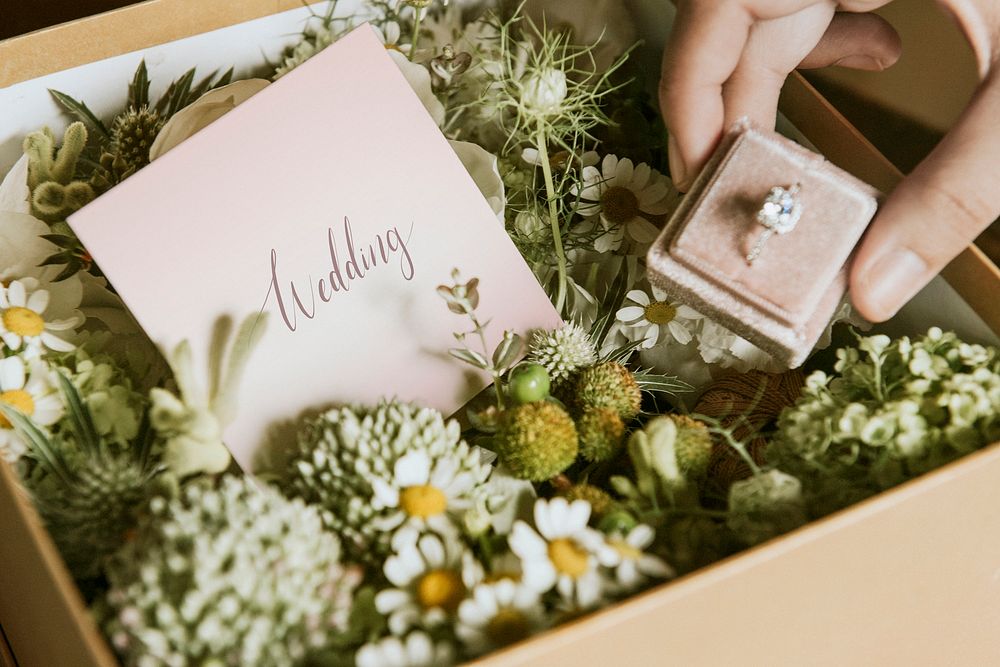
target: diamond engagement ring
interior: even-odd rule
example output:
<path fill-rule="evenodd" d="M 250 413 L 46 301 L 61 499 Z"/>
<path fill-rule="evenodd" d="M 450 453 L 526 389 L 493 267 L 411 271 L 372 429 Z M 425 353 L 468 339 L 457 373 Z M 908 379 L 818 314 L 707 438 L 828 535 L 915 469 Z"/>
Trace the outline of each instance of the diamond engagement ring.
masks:
<path fill-rule="evenodd" d="M 746 257 L 747 264 L 752 264 L 760 254 L 765 244 L 774 233 L 781 235 L 791 232 L 800 220 L 802 213 L 802 206 L 797 198 L 801 185 L 796 183 L 789 188 L 777 186 L 771 188 L 756 215 L 757 222 L 765 227 L 750 252 Z"/>

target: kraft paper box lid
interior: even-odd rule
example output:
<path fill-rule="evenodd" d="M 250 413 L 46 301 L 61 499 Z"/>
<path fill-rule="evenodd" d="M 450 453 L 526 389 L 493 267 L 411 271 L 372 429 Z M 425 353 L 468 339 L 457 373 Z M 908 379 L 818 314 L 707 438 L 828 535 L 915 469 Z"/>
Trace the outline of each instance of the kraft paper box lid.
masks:
<path fill-rule="evenodd" d="M 251 468 L 261 445 L 306 409 L 341 403 L 375 403 L 384 397 L 413 401 L 451 414 L 485 386 L 488 378 L 448 356 L 456 331 L 468 330 L 468 320 L 450 312 L 434 288 L 449 281 L 453 267 L 480 280 L 480 320 L 491 322 L 487 336 L 494 345 L 506 328 L 525 335 L 530 329 L 556 326 L 560 319 L 488 204 L 370 27 L 362 26 L 70 217 L 70 223 L 144 329 L 156 343 L 168 350 L 188 338 L 197 357 L 195 369 L 205 368 L 214 330 L 223 316 L 238 321 L 256 312 L 268 313 L 268 325 L 244 375 L 236 421 L 225 432 L 227 444 L 243 467 Z"/>

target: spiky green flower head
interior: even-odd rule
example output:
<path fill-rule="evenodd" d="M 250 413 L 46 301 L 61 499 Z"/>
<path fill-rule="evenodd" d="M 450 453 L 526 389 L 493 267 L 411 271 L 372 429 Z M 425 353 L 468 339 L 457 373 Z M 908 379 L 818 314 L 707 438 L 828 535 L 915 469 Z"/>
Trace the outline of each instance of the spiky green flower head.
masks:
<path fill-rule="evenodd" d="M 580 443 L 580 453 L 584 459 L 590 462 L 598 462 L 607 461 L 614 457 L 621 449 L 625 432 L 625 426 L 617 411 L 611 408 L 585 408 L 576 425 L 578 430 Z"/>
<path fill-rule="evenodd" d="M 157 478 L 158 468 L 131 452 L 106 452 L 99 457 L 86 454 L 63 443 L 54 441 L 53 446 L 61 450 L 59 454 L 69 474 L 64 477 L 36 467 L 24 481 L 53 539 L 69 570 L 79 582 L 99 577 L 103 561 L 124 543 L 127 535 L 135 526 L 137 517 L 151 497 L 170 490 L 170 479 L 162 477 Z"/>
<path fill-rule="evenodd" d="M 150 498 L 170 487 L 170 480 L 164 479 L 152 445 L 151 433 L 147 430 L 132 442 L 122 442 L 99 434 L 93 412 L 81 396 L 81 392 L 65 374 L 55 374 L 61 388 L 67 415 L 54 429 L 55 434 L 41 429 L 28 417 L 4 407 L 3 415 L 23 436 L 29 447 L 29 457 L 34 463 L 24 469 L 24 482 L 70 570 L 78 581 L 93 579 L 99 574 L 102 560 L 121 545 Z"/>
<path fill-rule="evenodd" d="M 579 375 L 575 384 L 575 392 L 571 398 L 576 412 L 582 415 L 587 408 L 608 408 L 614 410 L 625 423 L 639 415 L 641 407 L 641 390 L 633 374 L 624 366 L 615 362 L 605 362 L 583 370 Z"/>
<path fill-rule="evenodd" d="M 155 110 L 144 106 L 137 109 L 131 107 L 115 118 L 112 129 L 112 138 L 114 145 L 114 152 L 131 166 L 138 169 L 149 163 L 149 152 L 154 140 L 164 125 L 165 119 Z"/>
<path fill-rule="evenodd" d="M 713 441 L 708 426 L 704 423 L 686 415 L 673 414 L 665 416 L 676 424 L 675 454 L 680 471 L 687 477 L 702 478 L 706 474 L 711 460 Z"/>
<path fill-rule="evenodd" d="M 478 450 L 461 439 L 460 425 L 454 420 L 445 421 L 439 411 L 393 401 L 370 408 L 337 408 L 304 422 L 295 451 L 291 455 L 280 485 L 289 496 L 299 497 L 320 508 L 326 526 L 339 536 L 350 559 L 380 564 L 389 551 L 393 533 L 406 525 L 443 531 L 464 526 L 464 514 L 483 502 L 491 469 Z"/>
<path fill-rule="evenodd" d="M 521 405 L 505 411 L 501 416 L 494 442 L 501 462 L 505 464 L 516 477 L 532 481 L 545 481 L 564 471 L 575 461 L 579 447 L 577 430 L 573 421 L 567 412 L 557 404 L 547 401 L 539 401 Z"/>
<path fill-rule="evenodd" d="M 341 564 L 339 541 L 324 528 L 318 511 L 299 500 L 288 500 L 276 490 L 241 477 L 226 476 L 215 485 L 207 479 L 186 485 L 175 499 L 155 498 L 134 539 L 110 560 L 106 568 L 109 588 L 95 611 L 112 645 L 125 664 L 206 664 L 255 666 L 303 664 L 314 650 L 321 649 L 346 627 L 359 572 Z"/>
<path fill-rule="evenodd" d="M 591 504 L 592 512 L 592 520 L 599 520 L 607 514 L 614 506 L 614 501 L 608 493 L 599 487 L 586 483 L 578 483 L 573 485 L 562 494 L 570 503 L 576 500 L 584 500 Z"/>
<path fill-rule="evenodd" d="M 565 384 L 581 370 L 594 365 L 598 357 L 597 349 L 588 332 L 577 323 L 568 323 L 561 327 L 550 331 L 541 330 L 534 332 L 529 348 L 529 360 L 545 367 L 555 387 Z"/>
<path fill-rule="evenodd" d="M 129 177 L 150 162 L 150 150 L 155 139 L 165 124 L 165 118 L 156 111 L 145 106 L 139 108 L 131 107 L 115 118 L 111 131 L 111 142 L 101 156 L 99 166 L 91 176 L 90 185 L 99 192 L 104 192 Z"/>

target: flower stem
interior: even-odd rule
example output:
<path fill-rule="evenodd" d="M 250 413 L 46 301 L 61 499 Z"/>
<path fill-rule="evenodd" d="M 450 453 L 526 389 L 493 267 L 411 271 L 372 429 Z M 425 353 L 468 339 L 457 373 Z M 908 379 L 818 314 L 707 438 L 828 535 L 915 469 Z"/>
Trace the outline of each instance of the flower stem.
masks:
<path fill-rule="evenodd" d="M 497 400 L 497 407 L 501 410 L 505 410 L 505 403 L 500 371 L 491 363 L 488 369 L 493 378 L 494 387 Z M 491 357 L 485 335 L 485 329 L 478 320 L 474 312 L 470 310 L 469 315 L 473 323 L 475 331 L 478 335 L 480 339 L 485 359 L 491 359 Z"/>
<path fill-rule="evenodd" d="M 566 299 L 567 281 L 567 262 L 562 243 L 560 224 L 558 218 L 557 203 L 554 182 L 547 147 L 547 139 L 544 129 L 539 129 L 536 135 L 535 141 L 541 163 L 546 189 L 546 195 L 553 238 L 553 243 L 557 261 L 558 277 L 558 287 L 555 308 L 562 315 Z"/>
<path fill-rule="evenodd" d="M 423 9 L 416 5 L 414 8 L 415 13 L 413 27 L 413 32 L 411 42 L 411 47 L 409 56 L 409 60 L 412 62 L 416 54 L 418 46 L 420 34 L 420 30 L 423 14 Z"/>

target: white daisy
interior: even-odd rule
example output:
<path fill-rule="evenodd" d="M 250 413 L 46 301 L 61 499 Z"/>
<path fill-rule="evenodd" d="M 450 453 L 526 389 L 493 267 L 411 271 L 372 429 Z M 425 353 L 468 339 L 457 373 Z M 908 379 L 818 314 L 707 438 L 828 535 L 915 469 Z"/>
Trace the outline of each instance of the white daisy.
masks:
<path fill-rule="evenodd" d="M 383 27 L 373 26 L 378 37 L 387 50 L 394 50 L 409 56 L 411 48 L 411 44 L 400 44 L 401 30 L 398 22 L 391 21 L 386 23 Z"/>
<path fill-rule="evenodd" d="M 564 498 L 559 497 L 549 500 L 539 499 L 534 506 L 535 530 L 523 521 L 516 521 L 508 541 L 510 547 L 522 561 L 523 583 L 541 595 L 555 587 L 563 598 L 575 607 L 586 608 L 594 606 L 601 601 L 601 595 L 605 585 L 598 565 L 616 563 L 616 556 L 599 533 L 588 527 L 591 510 L 590 504 L 582 499 L 569 504 Z"/>
<path fill-rule="evenodd" d="M 410 633 L 403 639 L 394 636 L 384 638 L 376 642 L 366 644 L 360 648 L 355 657 L 357 667 L 443 667 L 454 663 L 454 649 L 449 643 L 441 641 L 435 643 L 426 633 L 416 631 Z"/>
<path fill-rule="evenodd" d="M 468 551 L 457 540 L 444 542 L 438 535 L 424 534 L 416 542 L 405 546 L 386 560 L 384 567 L 385 576 L 395 588 L 382 589 L 375 597 L 376 608 L 382 614 L 388 616 L 388 627 L 392 633 L 399 636 L 415 625 L 430 628 L 441 624 L 454 615 L 469 590 L 482 580 L 482 567 Z"/>
<path fill-rule="evenodd" d="M 579 199 L 578 211 L 584 218 L 597 218 L 611 239 L 612 249 L 617 249 L 626 235 L 641 246 L 650 244 L 658 236 L 659 230 L 649 219 L 667 214 L 673 207 L 678 195 L 667 178 L 643 163 L 636 165 L 629 159 L 609 155 L 604 158 L 600 169 L 594 166 L 585 166 L 582 173 L 583 182 L 574 187 L 574 193 Z"/>
<path fill-rule="evenodd" d="M 678 303 L 667 301 L 665 293 L 653 286 L 653 297 L 641 290 L 632 290 L 627 293 L 624 306 L 617 311 L 616 319 L 623 324 L 621 331 L 631 341 L 643 341 L 642 348 L 647 350 L 658 344 L 673 341 L 683 345 L 691 341 L 703 316 L 692 308 Z"/>
<path fill-rule="evenodd" d="M 402 456 L 394 463 L 392 479 L 372 478 L 373 495 L 372 506 L 379 511 L 389 510 L 384 517 L 379 519 L 379 527 L 386 530 L 409 526 L 422 530 L 428 528 L 444 534 L 455 525 L 461 525 L 465 514 L 484 493 L 483 485 L 490 473 L 490 466 L 481 463 L 479 452 L 464 445 L 433 459 L 426 449 L 417 449 Z"/>
<path fill-rule="evenodd" d="M 496 582 L 480 584 L 475 588 L 471 597 L 463 601 L 459 607 L 456 634 L 470 654 L 479 655 L 521 641 L 545 626 L 545 615 L 538 592 L 507 577 Z"/>
<path fill-rule="evenodd" d="M 14 356 L 0 360 L 0 402 L 14 408 L 32 420 L 36 425 L 44 427 L 55 423 L 63 416 L 64 408 L 48 368 L 39 361 L 27 366 L 22 358 Z M 26 451 L 26 443 L 8 418 L 0 412 L 0 456 L 11 462 L 15 461 Z"/>
<path fill-rule="evenodd" d="M 634 590 L 650 578 L 665 579 L 675 576 L 674 570 L 662 559 L 644 551 L 654 542 L 655 532 L 649 525 L 639 524 L 625 535 L 617 534 L 608 536 L 607 543 L 614 551 L 617 557 L 617 562 L 614 566 L 617 584 L 626 592 Z"/>
<path fill-rule="evenodd" d="M 75 346 L 51 332 L 71 332 L 82 323 L 83 318 L 76 310 L 61 318 L 54 318 L 51 311 L 48 319 L 44 316 L 49 308 L 51 296 L 49 290 L 41 288 L 38 280 L 30 277 L 11 281 L 8 286 L 0 288 L 0 340 L 12 351 L 21 351 L 23 346 L 26 357 L 40 356 L 44 348 L 60 352 L 72 351 Z"/>

